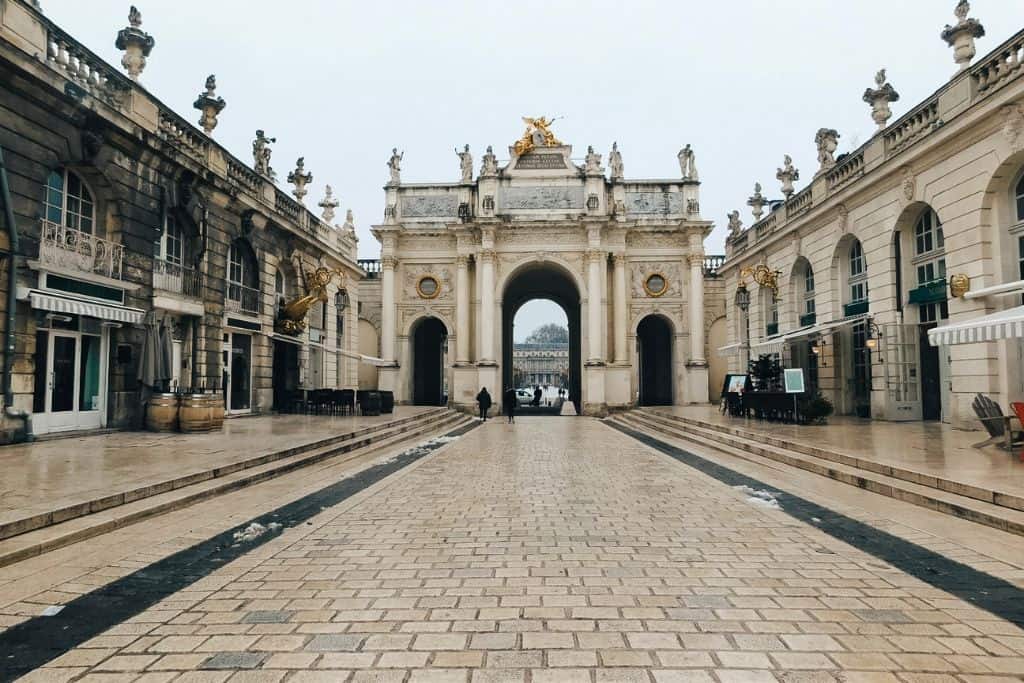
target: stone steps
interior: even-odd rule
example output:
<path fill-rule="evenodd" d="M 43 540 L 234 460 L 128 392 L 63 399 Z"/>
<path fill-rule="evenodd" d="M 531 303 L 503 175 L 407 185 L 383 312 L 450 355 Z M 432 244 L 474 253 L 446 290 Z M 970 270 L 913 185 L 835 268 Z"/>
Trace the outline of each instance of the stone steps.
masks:
<path fill-rule="evenodd" d="M 383 448 L 429 434 L 443 433 L 471 422 L 465 415 L 442 408 L 340 435 L 200 472 L 193 473 L 123 494 L 123 502 L 43 525 L 0 540 L 0 567 L 84 540 L 97 535 L 225 493 L 270 479 L 309 465 L 346 455 L 342 462 L 376 452 Z"/>
<path fill-rule="evenodd" d="M 947 492 L 999 506 L 1024 512 L 1024 496 L 968 484 L 954 480 L 862 458 L 789 439 L 777 437 L 762 432 L 729 425 L 695 419 L 647 409 L 640 411 L 665 424 L 683 427 L 687 425 L 738 437 L 814 457 L 826 461 L 844 465 Z"/>
<path fill-rule="evenodd" d="M 833 480 L 939 512 L 1019 535 L 1024 535 L 1024 513 L 1018 510 L 849 465 L 830 461 L 773 444 L 761 434 L 756 440 L 737 436 L 690 421 L 684 422 L 648 411 L 632 411 L 610 418 L 619 424 L 657 437 L 695 443 L 759 465 L 773 465 L 777 463 L 827 477 Z"/>

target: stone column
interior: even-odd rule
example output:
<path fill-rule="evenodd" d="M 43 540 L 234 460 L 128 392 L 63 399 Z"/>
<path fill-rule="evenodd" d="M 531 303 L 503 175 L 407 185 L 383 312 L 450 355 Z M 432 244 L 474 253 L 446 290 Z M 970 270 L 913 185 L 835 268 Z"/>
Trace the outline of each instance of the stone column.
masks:
<path fill-rule="evenodd" d="M 395 361 L 395 317 L 396 313 L 395 302 L 395 275 L 394 271 L 397 264 L 397 259 L 390 256 L 382 257 L 382 271 L 381 275 L 382 285 L 381 351 L 383 360 L 390 361 Z"/>
<path fill-rule="evenodd" d="M 604 361 L 602 340 L 604 335 L 601 324 L 602 267 L 606 261 L 606 252 L 598 249 L 591 249 L 587 251 L 588 273 L 588 327 L 589 353 L 588 364 L 599 365 Z"/>
<path fill-rule="evenodd" d="M 704 297 L 703 254 L 698 253 L 689 255 L 690 277 L 690 299 L 688 303 L 689 321 L 690 349 L 689 355 L 691 364 L 706 364 L 704 356 L 705 346 L 704 319 Z"/>
<path fill-rule="evenodd" d="M 462 365 L 469 363 L 469 311 L 471 304 L 469 296 L 468 257 L 460 254 L 457 258 L 456 298 L 456 363 Z"/>
<path fill-rule="evenodd" d="M 624 365 L 628 363 L 627 342 L 628 303 L 626 277 L 626 255 L 622 253 L 617 253 L 613 255 L 614 263 L 614 304 L 613 308 L 614 322 L 614 361 L 616 365 Z"/>
<path fill-rule="evenodd" d="M 495 280 L 495 266 L 496 254 L 493 249 L 486 249 L 479 251 L 478 262 L 481 267 L 481 318 L 480 331 L 481 337 L 478 349 L 480 364 L 489 365 L 496 364 L 494 349 Z"/>

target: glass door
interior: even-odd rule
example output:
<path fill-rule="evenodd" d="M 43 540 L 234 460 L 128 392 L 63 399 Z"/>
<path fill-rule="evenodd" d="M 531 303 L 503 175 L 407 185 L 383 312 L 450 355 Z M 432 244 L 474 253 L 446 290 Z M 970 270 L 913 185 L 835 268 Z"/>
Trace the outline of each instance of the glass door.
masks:
<path fill-rule="evenodd" d="M 62 330 L 53 330 L 37 334 L 37 369 L 35 375 L 37 385 L 34 403 L 35 430 L 40 433 L 102 427 L 103 397 L 103 369 L 102 336 Z"/>
<path fill-rule="evenodd" d="M 252 358 L 252 335 L 232 332 L 225 335 L 227 342 L 228 361 L 227 374 L 227 405 L 229 410 L 233 412 L 247 412 L 251 410 L 251 380 Z"/>
<path fill-rule="evenodd" d="M 49 362 L 48 377 L 47 424 L 50 430 L 61 430 L 74 429 L 77 425 L 76 405 L 77 387 L 78 335 L 53 331 L 50 335 L 48 355 Z"/>

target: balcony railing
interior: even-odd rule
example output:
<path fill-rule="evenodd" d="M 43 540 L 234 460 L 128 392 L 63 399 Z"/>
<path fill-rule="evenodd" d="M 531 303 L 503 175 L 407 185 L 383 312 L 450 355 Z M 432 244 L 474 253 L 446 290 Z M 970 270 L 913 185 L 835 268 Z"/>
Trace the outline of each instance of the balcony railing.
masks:
<path fill-rule="evenodd" d="M 378 259 L 358 259 L 357 263 L 367 274 L 367 279 L 379 279 L 381 270 L 381 261 Z"/>
<path fill-rule="evenodd" d="M 202 300 L 203 296 L 204 282 L 203 274 L 195 269 L 161 259 L 154 259 L 153 266 L 153 289 L 176 294 L 189 298 Z"/>
<path fill-rule="evenodd" d="M 252 288 L 231 281 L 227 282 L 225 301 L 225 310 L 232 312 L 237 312 L 255 314 L 259 313 L 259 304 L 260 294 L 258 289 Z"/>
<path fill-rule="evenodd" d="M 122 266 L 124 254 L 124 246 L 62 225 L 43 220 L 41 222 L 39 260 L 41 264 L 63 268 L 84 273 L 97 274 L 118 280 L 122 279 Z"/>
<path fill-rule="evenodd" d="M 725 259 L 725 255 L 705 255 L 703 262 L 703 271 L 705 276 L 712 277 L 717 277 L 719 269 L 722 265 Z"/>

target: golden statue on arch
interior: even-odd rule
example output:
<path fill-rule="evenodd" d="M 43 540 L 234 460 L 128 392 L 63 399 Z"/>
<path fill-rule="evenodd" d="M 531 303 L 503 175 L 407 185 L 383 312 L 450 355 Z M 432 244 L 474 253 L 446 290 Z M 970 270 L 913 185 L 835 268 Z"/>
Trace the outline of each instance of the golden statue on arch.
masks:
<path fill-rule="evenodd" d="M 322 266 L 310 271 L 303 272 L 305 294 L 281 306 L 275 327 L 277 332 L 295 337 L 306 330 L 306 317 L 311 307 L 318 302 L 326 304 L 329 299 L 327 290 L 334 277 L 339 276 L 338 290 L 347 291 L 346 285 L 347 277 L 341 269 L 334 271 Z"/>
<path fill-rule="evenodd" d="M 562 145 L 550 129 L 551 124 L 558 118 L 548 120 L 545 116 L 535 118 L 531 117 L 521 117 L 527 127 L 522 137 L 515 143 L 514 150 L 516 155 L 521 155 L 529 152 L 538 147 L 544 146 L 549 147 Z"/>

